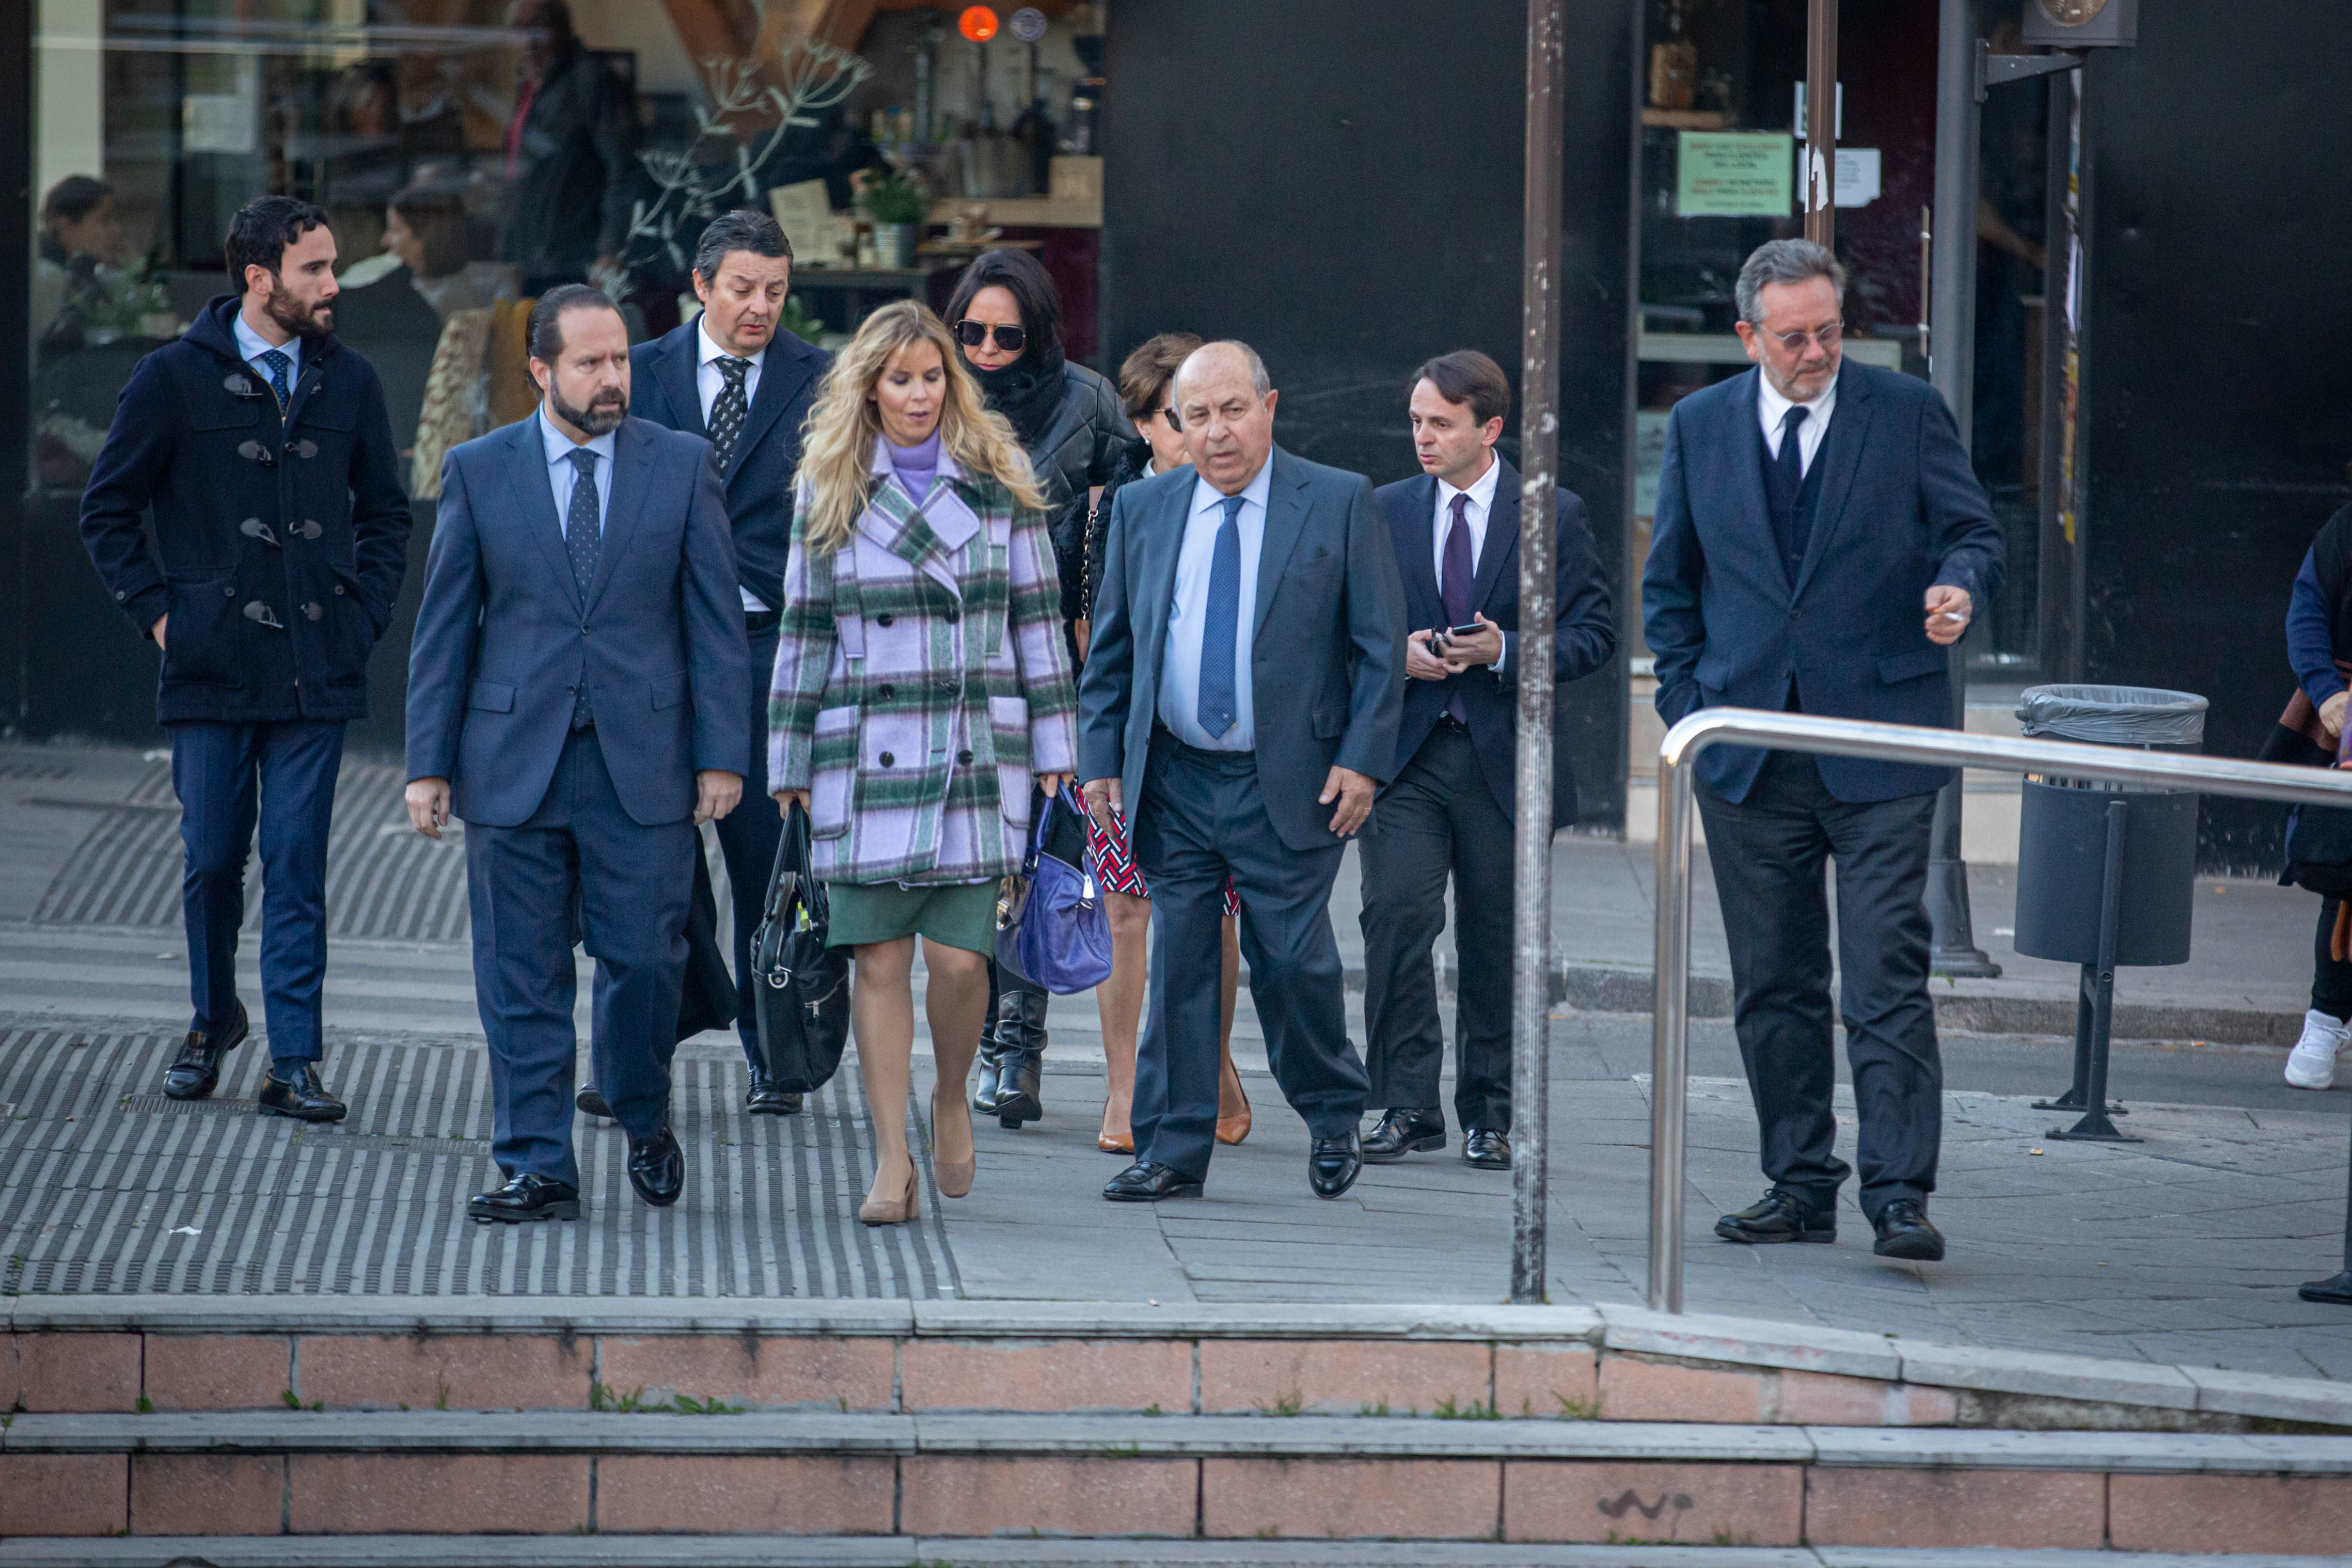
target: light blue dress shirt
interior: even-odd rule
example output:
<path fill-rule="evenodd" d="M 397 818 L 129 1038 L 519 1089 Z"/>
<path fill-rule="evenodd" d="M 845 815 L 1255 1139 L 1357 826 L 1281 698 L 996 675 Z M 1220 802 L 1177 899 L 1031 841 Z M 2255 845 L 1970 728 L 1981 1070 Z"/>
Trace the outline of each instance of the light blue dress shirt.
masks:
<path fill-rule="evenodd" d="M 1234 662 L 1236 720 L 1221 737 L 1209 736 L 1197 717 L 1202 638 L 1216 540 L 1223 521 L 1225 496 L 1202 478 L 1196 478 L 1180 553 L 1158 685 L 1158 717 L 1180 741 L 1201 749 L 1242 752 L 1255 750 L 1254 688 L 1251 654 L 1271 465 L 1270 458 L 1240 494 L 1244 503 L 1237 520 L 1240 547 L 1239 606 Z"/>
<path fill-rule="evenodd" d="M 557 517 L 568 540 L 569 508 L 578 473 L 570 455 L 583 449 L 595 453 L 600 459 L 594 465 L 600 531 L 608 517 L 616 434 L 610 432 L 592 439 L 582 448 L 548 419 L 543 403 L 536 414 L 542 438 Z"/>
<path fill-rule="evenodd" d="M 264 387 L 271 386 L 270 368 L 263 362 L 262 356 L 274 349 L 288 357 L 289 363 L 287 374 L 289 388 L 299 384 L 301 370 L 301 340 L 299 334 L 281 345 L 273 345 L 262 338 L 244 319 L 241 312 L 233 317 L 233 334 L 242 357 L 259 372 Z"/>

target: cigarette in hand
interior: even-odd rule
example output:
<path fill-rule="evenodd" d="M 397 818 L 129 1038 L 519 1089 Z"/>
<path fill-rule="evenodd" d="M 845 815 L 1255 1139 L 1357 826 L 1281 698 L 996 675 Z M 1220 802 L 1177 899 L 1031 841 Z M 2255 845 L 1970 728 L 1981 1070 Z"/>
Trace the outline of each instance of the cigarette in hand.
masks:
<path fill-rule="evenodd" d="M 1969 618 L 1966 615 L 1948 611 L 1939 610 L 1932 613 L 1931 619 L 1950 622 L 1965 624 Z"/>

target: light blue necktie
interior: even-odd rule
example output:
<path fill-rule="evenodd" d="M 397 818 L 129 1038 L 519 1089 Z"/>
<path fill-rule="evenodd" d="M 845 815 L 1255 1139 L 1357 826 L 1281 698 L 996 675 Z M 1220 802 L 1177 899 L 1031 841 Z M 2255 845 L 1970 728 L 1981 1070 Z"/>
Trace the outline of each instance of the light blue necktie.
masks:
<path fill-rule="evenodd" d="M 273 388 L 283 417 L 290 403 L 290 387 L 289 373 L 291 362 L 289 356 L 275 348 L 266 350 L 260 357 L 263 362 L 268 366 Z"/>
<path fill-rule="evenodd" d="M 1210 737 L 1222 737 L 1235 724 L 1237 702 L 1234 660 L 1240 613 L 1241 550 L 1238 518 L 1245 500 L 1236 495 L 1223 500 L 1223 517 L 1214 549 L 1204 616 L 1196 711 L 1197 721 Z"/>

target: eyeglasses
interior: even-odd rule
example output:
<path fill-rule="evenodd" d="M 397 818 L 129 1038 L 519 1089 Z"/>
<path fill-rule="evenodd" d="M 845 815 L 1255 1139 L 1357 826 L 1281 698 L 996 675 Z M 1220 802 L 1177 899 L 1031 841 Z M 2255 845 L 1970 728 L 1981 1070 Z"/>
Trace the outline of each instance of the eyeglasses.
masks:
<path fill-rule="evenodd" d="M 1164 419 L 1170 430 L 1173 433 L 1181 434 L 1182 426 L 1177 409 L 1171 405 L 1160 408 L 1146 416 L 1146 422 L 1154 417 Z"/>
<path fill-rule="evenodd" d="M 956 330 L 957 340 L 966 349 L 978 349 L 987 343 L 992 336 L 996 346 L 1001 351 L 1018 354 L 1025 345 L 1025 330 L 1018 325 L 996 325 L 966 319 L 957 324 Z"/>
<path fill-rule="evenodd" d="M 1835 349 L 1842 339 L 1843 321 L 1831 323 L 1811 331 L 1780 333 L 1768 331 L 1759 326 L 1756 328 L 1759 335 L 1775 340 L 1791 355 L 1801 354 L 1809 342 L 1817 342 L 1824 352 Z"/>

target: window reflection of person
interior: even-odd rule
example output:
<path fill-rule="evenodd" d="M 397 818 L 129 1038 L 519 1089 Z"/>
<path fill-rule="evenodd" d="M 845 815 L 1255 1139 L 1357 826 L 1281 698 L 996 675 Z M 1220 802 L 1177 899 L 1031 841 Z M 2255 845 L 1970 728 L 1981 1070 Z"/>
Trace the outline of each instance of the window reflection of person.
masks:
<path fill-rule="evenodd" d="M 386 210 L 383 250 L 404 265 L 413 288 L 425 298 L 445 322 L 455 310 L 483 308 L 514 294 L 512 269 L 472 258 L 463 203 L 455 193 L 411 190 L 394 195 Z"/>
<path fill-rule="evenodd" d="M 516 0 L 508 12 L 508 27 L 526 33 L 518 97 L 504 134 L 505 173 L 510 186 L 498 256 L 520 267 L 525 294 L 539 294 L 555 284 L 614 271 L 626 242 L 635 185 L 635 116 L 617 80 L 582 48 L 566 0 Z"/>
<path fill-rule="evenodd" d="M 122 265 L 126 238 L 112 186 L 101 180 L 78 173 L 61 180 L 45 194 L 39 215 L 37 265 L 31 290 L 30 319 L 42 366 L 83 347 L 89 315 L 107 301 L 110 290 L 108 274 Z"/>

